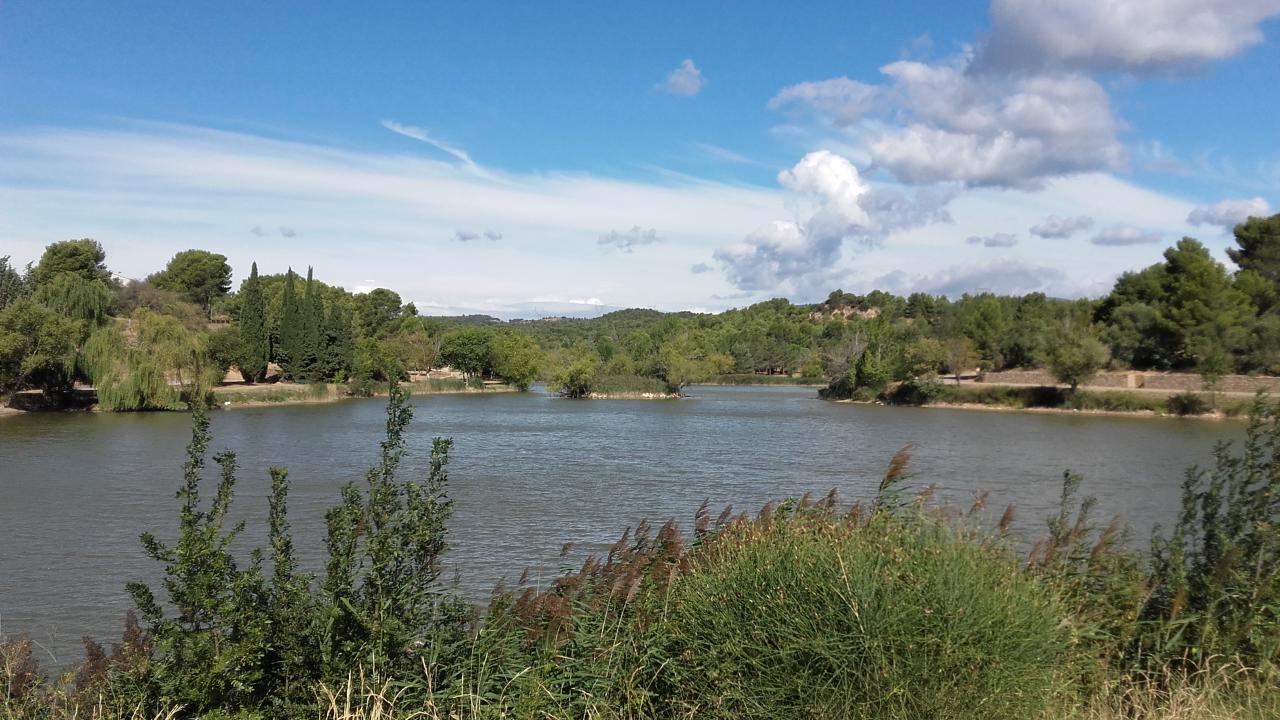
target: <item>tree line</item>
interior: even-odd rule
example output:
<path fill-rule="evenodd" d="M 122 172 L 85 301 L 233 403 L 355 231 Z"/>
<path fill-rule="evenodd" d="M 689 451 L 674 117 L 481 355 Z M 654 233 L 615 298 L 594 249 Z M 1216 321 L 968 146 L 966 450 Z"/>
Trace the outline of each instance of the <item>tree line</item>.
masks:
<path fill-rule="evenodd" d="M 206 389 L 234 367 L 247 383 L 275 381 L 350 383 L 353 391 L 447 365 L 474 382 L 496 378 L 523 390 L 539 379 L 570 397 L 614 388 L 676 393 L 688 384 L 776 376 L 829 384 L 830 397 L 879 394 L 894 383 L 1016 368 L 1045 368 L 1073 389 L 1106 367 L 1197 372 L 1210 383 L 1228 373 L 1280 374 L 1280 215 L 1250 219 L 1235 228 L 1231 271 L 1195 239 L 1185 237 L 1148 268 L 1122 274 L 1103 298 L 1066 300 L 1035 293 L 1012 297 L 979 292 L 955 298 L 918 292 L 904 297 L 876 290 L 863 295 L 834 291 L 820 304 L 798 304 L 779 298 L 716 314 L 629 309 L 590 319 L 550 318 L 504 322 L 487 316 L 425 317 L 389 288 L 356 294 L 294 271 L 259 276 L 257 264 L 235 292 L 225 256 L 203 250 L 185 250 L 147 279 L 122 281 L 108 271 L 102 246 L 89 238 L 53 243 L 36 264 L 20 269 L 0 258 L 0 392 L 36 388 L 55 398 L 66 394 L 77 380 L 94 384 L 104 409 L 165 406 Z"/>

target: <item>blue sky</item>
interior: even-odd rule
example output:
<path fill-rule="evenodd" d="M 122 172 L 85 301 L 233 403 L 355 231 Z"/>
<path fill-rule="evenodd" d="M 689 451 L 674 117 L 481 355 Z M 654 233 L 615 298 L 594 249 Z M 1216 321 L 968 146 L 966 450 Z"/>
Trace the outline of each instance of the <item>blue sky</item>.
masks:
<path fill-rule="evenodd" d="M 0 5 L 0 252 L 26 262 L 53 240 L 92 235 L 105 243 L 111 266 L 130 276 L 145 275 L 179 250 L 198 246 L 227 254 L 240 277 L 254 259 L 266 271 L 313 264 L 319 277 L 353 289 L 389 286 L 433 312 L 484 311 L 506 316 L 638 306 L 713 310 L 779 295 L 810 301 L 833 288 L 1098 294 L 1121 271 L 1150 264 L 1181 234 L 1195 234 L 1222 255 L 1233 221 L 1280 208 L 1280 0 L 995 0 L 989 3 L 648 3 L 603 10 L 598 3 L 141 3 L 6 2 Z"/>

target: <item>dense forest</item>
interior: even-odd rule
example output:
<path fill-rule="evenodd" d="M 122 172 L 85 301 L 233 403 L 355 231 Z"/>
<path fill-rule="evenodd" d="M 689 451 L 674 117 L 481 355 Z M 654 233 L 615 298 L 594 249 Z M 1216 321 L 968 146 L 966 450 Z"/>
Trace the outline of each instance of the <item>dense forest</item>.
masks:
<path fill-rule="evenodd" d="M 473 382 L 496 378 L 523 390 L 540 378 L 567 396 L 626 391 L 674 393 L 694 382 L 746 380 L 769 376 L 829 384 L 828 397 L 875 396 L 895 383 L 988 370 L 1044 368 L 1073 389 L 1104 367 L 1198 372 L 1209 386 L 1228 373 L 1280 374 L 1280 215 L 1251 219 L 1235 227 L 1230 270 L 1195 239 L 1185 238 L 1164 251 L 1162 260 L 1142 270 L 1122 274 L 1105 298 L 1065 300 L 1034 293 L 1021 296 L 967 294 L 955 299 L 918 292 L 904 298 L 875 290 L 863 296 L 834 290 L 822 304 L 796 304 L 780 298 L 717 314 L 630 309 L 591 319 L 550 318 L 504 322 L 488 316 L 425 317 L 389 288 L 356 294 L 292 270 L 260 276 L 256 264 L 235 292 L 225 256 L 205 250 L 184 250 L 146 279 L 123 279 L 110 273 L 104 248 L 91 238 L 56 242 L 36 262 L 21 269 L 0 257 L 0 389 L 10 400 L 21 390 L 38 389 L 54 402 L 69 401 L 77 382 L 94 386 L 101 409 L 120 410 L 172 407 L 205 394 L 233 369 L 247 382 L 345 383 L 353 394 L 367 393 L 376 383 L 447 365 Z"/>

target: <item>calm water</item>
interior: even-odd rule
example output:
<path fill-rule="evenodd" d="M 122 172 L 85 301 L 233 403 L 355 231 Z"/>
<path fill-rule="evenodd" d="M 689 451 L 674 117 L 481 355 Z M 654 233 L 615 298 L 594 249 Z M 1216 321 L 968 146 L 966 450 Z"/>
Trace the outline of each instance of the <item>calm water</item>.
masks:
<path fill-rule="evenodd" d="M 434 435 L 455 438 L 450 493 L 456 502 L 450 559 L 464 591 L 480 599 L 502 578 L 512 581 L 526 568 L 543 579 L 558 573 L 560 544 L 605 545 L 639 518 L 688 520 L 702 501 L 754 510 L 769 499 L 838 488 L 845 500 L 869 496 L 893 453 L 909 442 L 914 445 L 914 483 L 936 484 L 942 497 L 967 504 L 978 491 L 990 491 L 992 506 L 1017 505 L 1020 530 L 1032 535 L 1056 504 L 1063 469 L 1079 471 L 1105 513 L 1123 512 L 1140 532 L 1172 516 L 1184 466 L 1208 461 L 1214 441 L 1242 436 L 1241 424 L 1159 419 L 1090 417 L 828 404 L 817 400 L 811 388 L 695 388 L 685 401 L 566 401 L 534 393 L 417 397 L 407 469 L 422 470 Z M 176 491 L 190 424 L 182 414 L 42 414 L 3 419 L 0 430 L 0 635 L 28 632 L 62 663 L 76 659 L 81 635 L 115 639 L 129 603 L 122 587 L 127 580 L 156 578 L 136 539 L 144 529 L 171 540 L 176 524 Z M 285 464 L 291 469 L 290 515 L 305 565 L 318 568 L 324 510 L 335 501 L 340 484 L 360 477 L 375 458 L 383 426 L 384 400 L 238 410 L 214 413 L 215 447 L 237 450 L 242 468 L 235 506 L 255 544 L 261 542 L 269 464 Z"/>

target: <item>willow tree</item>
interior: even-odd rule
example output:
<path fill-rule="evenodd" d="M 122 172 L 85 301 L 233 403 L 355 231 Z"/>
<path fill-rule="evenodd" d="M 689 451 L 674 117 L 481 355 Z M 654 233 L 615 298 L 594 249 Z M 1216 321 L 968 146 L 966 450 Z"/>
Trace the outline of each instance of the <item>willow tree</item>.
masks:
<path fill-rule="evenodd" d="M 86 334 L 94 328 L 106 324 L 113 301 L 113 293 L 104 281 L 98 279 L 88 280 L 73 272 L 63 271 L 53 276 L 38 288 L 35 294 L 36 301 L 72 320 L 82 321 Z"/>
<path fill-rule="evenodd" d="M 220 378 L 220 372 L 208 356 L 206 335 L 187 328 L 175 318 L 140 309 L 128 320 L 114 322 L 95 331 L 85 344 L 82 355 L 86 371 L 96 387 L 99 408 L 114 411 L 175 408 L 185 402 L 201 402 L 210 389 Z"/>

